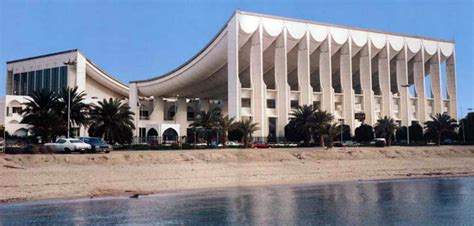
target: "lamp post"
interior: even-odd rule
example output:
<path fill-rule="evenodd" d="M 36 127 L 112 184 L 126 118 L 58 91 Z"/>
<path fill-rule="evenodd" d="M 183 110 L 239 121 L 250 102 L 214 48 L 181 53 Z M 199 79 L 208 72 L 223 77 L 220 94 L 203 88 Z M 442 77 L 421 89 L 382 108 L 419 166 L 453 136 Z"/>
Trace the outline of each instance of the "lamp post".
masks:
<path fill-rule="evenodd" d="M 410 103 L 407 103 L 407 121 L 408 119 L 407 126 L 407 143 L 409 146 L 410 142 L 409 134 L 410 118 L 410 113 L 409 111 Z M 407 90 L 410 86 L 410 84 L 405 84 L 400 86 L 403 88 L 407 88 Z M 406 95 L 409 96 L 409 94 Z"/>

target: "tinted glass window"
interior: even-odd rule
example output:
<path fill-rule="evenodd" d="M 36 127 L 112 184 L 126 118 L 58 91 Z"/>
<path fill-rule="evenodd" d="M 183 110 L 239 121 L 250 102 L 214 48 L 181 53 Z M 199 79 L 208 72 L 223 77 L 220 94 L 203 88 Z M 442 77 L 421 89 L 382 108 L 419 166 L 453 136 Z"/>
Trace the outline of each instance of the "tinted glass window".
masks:
<path fill-rule="evenodd" d="M 59 139 L 55 142 L 58 143 L 64 143 L 67 142 L 63 139 Z"/>
<path fill-rule="evenodd" d="M 15 95 L 19 95 L 20 89 L 20 74 L 14 74 L 13 85 L 13 93 L 11 94 Z"/>
<path fill-rule="evenodd" d="M 70 143 L 84 143 L 80 140 L 70 140 Z"/>
<path fill-rule="evenodd" d="M 44 83 L 43 84 L 43 88 L 47 90 L 51 90 L 51 84 L 50 86 L 51 82 L 51 69 L 45 69 L 43 73 L 44 73 L 43 76 Z"/>
<path fill-rule="evenodd" d="M 28 73 L 28 95 L 31 95 L 35 89 L 35 72 L 33 71 L 29 72 Z"/>
<path fill-rule="evenodd" d="M 59 68 L 53 68 L 52 70 L 51 83 L 52 85 L 51 90 L 54 91 L 58 91 L 59 89 L 58 90 L 59 82 Z"/>
<path fill-rule="evenodd" d="M 62 90 L 62 89 L 67 87 L 68 81 L 68 75 L 67 68 L 66 66 L 62 66 L 60 69 L 60 90 Z"/>
<path fill-rule="evenodd" d="M 43 72 L 42 70 L 38 70 L 37 72 L 36 70 L 35 77 L 35 91 L 40 91 L 43 87 L 43 83 L 42 85 L 43 81 Z"/>
<path fill-rule="evenodd" d="M 26 90 L 27 92 L 27 73 L 25 72 L 23 73 L 21 73 L 21 80 L 20 95 L 25 95 L 27 94 Z"/>

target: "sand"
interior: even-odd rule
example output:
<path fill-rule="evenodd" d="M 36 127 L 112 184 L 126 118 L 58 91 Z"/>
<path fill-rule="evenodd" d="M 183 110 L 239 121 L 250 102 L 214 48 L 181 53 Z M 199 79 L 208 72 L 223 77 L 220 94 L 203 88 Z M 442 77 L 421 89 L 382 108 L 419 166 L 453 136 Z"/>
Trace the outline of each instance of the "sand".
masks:
<path fill-rule="evenodd" d="M 261 149 L 190 150 L 186 151 L 119 151 L 108 154 L 88 154 L 0 155 L 0 202 L 11 202 L 44 199 L 89 197 L 120 195 L 147 194 L 175 191 L 232 187 L 309 184 L 344 181 L 451 176 L 474 176 L 474 146 L 444 146 L 440 147 L 403 147 L 375 148 L 367 147 L 322 149 L 324 148 Z"/>

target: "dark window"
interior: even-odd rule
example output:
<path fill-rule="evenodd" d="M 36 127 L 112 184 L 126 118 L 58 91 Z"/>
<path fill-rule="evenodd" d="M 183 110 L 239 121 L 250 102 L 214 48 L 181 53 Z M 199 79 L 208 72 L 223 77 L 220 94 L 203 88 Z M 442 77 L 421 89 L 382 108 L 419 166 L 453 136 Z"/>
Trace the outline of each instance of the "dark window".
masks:
<path fill-rule="evenodd" d="M 297 108 L 299 104 L 298 100 L 291 100 L 290 105 L 292 109 L 293 109 Z"/>
<path fill-rule="evenodd" d="M 43 89 L 43 72 L 42 70 L 38 70 L 37 72 L 36 70 L 35 81 L 36 84 L 35 89 L 37 91 L 39 91 Z"/>
<path fill-rule="evenodd" d="M 149 111 L 147 110 L 140 110 L 140 119 L 143 120 L 149 120 Z"/>
<path fill-rule="evenodd" d="M 33 71 L 29 72 L 28 73 L 28 95 L 31 95 L 35 89 L 35 72 Z"/>
<path fill-rule="evenodd" d="M 21 107 L 12 107 L 12 113 L 21 114 L 22 107 L 21 109 Z"/>
<path fill-rule="evenodd" d="M 276 103 L 274 99 L 267 99 L 267 108 L 271 109 L 275 109 L 276 107 Z"/>
<path fill-rule="evenodd" d="M 20 95 L 25 95 L 27 94 L 26 90 L 27 92 L 27 77 L 28 77 L 26 72 L 22 73 L 21 74 L 21 82 L 20 91 Z"/>
<path fill-rule="evenodd" d="M 14 74 L 13 85 L 13 93 L 11 94 L 16 95 L 20 95 L 20 74 Z"/>
<path fill-rule="evenodd" d="M 43 73 L 44 73 L 43 76 L 44 83 L 43 84 L 43 88 L 49 91 L 51 90 L 51 69 L 45 69 Z"/>
<path fill-rule="evenodd" d="M 62 66 L 60 69 L 60 90 L 62 90 L 62 88 L 66 88 L 68 85 L 68 73 L 67 66 Z"/>
<path fill-rule="evenodd" d="M 241 102 L 242 107 L 248 108 L 251 107 L 251 102 L 250 98 L 242 98 L 241 100 L 242 104 Z"/>
<path fill-rule="evenodd" d="M 51 84 L 52 84 L 51 90 L 56 92 L 60 89 L 58 89 L 59 83 L 59 68 L 52 68 Z"/>

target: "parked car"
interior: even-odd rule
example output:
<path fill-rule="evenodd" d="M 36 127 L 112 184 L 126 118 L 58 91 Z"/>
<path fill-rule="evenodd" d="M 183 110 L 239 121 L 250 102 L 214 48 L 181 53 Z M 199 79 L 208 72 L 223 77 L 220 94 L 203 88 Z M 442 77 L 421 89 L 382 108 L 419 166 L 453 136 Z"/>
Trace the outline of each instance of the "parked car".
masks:
<path fill-rule="evenodd" d="M 62 152 L 66 153 L 77 152 L 84 153 L 89 150 L 91 150 L 91 145 L 84 142 L 78 139 L 68 138 L 59 138 L 53 143 L 46 143 L 45 146 L 55 152 Z"/>
<path fill-rule="evenodd" d="M 249 146 L 252 148 L 271 148 L 271 145 L 267 143 L 261 142 L 256 142 L 252 144 Z"/>
<path fill-rule="evenodd" d="M 94 152 L 103 152 L 108 153 L 113 150 L 113 149 L 112 145 L 107 144 L 105 141 L 100 138 L 96 137 L 80 137 L 79 139 L 84 142 L 91 145 L 91 151 Z"/>
<path fill-rule="evenodd" d="M 385 138 L 375 138 L 375 146 L 380 147 L 384 147 L 386 146 L 386 142 Z"/>

